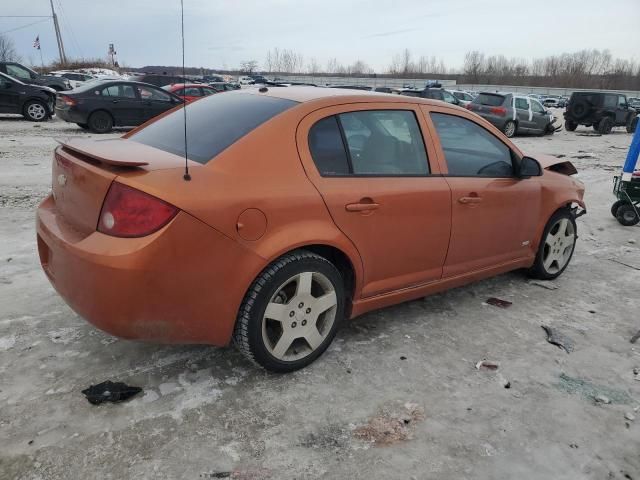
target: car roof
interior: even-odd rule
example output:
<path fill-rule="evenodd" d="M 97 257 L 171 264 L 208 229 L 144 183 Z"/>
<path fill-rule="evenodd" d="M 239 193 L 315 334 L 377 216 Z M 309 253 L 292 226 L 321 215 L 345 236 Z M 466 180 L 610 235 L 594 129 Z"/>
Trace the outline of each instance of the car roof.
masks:
<path fill-rule="evenodd" d="M 326 88 L 307 86 L 293 86 L 284 88 L 267 88 L 266 92 L 261 88 L 236 90 L 228 94 L 242 94 L 263 95 L 290 100 L 301 103 L 306 103 L 315 102 L 330 105 L 341 103 L 378 102 L 401 103 L 416 103 L 434 106 L 443 106 L 443 101 L 398 95 L 393 95 L 366 90 L 343 89 L 337 88 Z M 452 108 L 467 111 L 454 105 L 446 104 Z"/>

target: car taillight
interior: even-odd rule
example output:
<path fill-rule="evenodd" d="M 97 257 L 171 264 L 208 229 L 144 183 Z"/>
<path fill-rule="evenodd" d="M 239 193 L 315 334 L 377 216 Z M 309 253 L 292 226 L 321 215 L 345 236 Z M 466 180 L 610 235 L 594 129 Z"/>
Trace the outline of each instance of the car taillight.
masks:
<path fill-rule="evenodd" d="M 475 105 L 474 105 L 470 103 L 466 105 L 466 108 L 469 110 L 473 110 L 475 109 Z"/>
<path fill-rule="evenodd" d="M 140 237 L 152 234 L 167 224 L 178 212 L 177 208 L 151 195 L 114 181 L 110 187 L 105 198 L 100 214 L 97 230 L 102 233 L 117 237 Z"/>
<path fill-rule="evenodd" d="M 66 95 L 59 95 L 59 97 L 63 104 L 70 107 L 75 106 L 77 103 L 77 101 L 73 98 Z"/>
<path fill-rule="evenodd" d="M 497 115 L 502 116 L 506 115 L 507 111 L 505 107 L 492 107 L 490 110 L 491 113 Z"/>

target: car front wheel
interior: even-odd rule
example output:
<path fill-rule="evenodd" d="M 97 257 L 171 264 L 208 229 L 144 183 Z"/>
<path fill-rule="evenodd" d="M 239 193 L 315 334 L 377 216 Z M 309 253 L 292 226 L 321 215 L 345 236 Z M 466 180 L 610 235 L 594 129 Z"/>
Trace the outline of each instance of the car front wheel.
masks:
<path fill-rule="evenodd" d="M 294 371 L 309 365 L 323 353 L 331 342 L 344 315 L 345 299 L 344 282 L 338 269 L 325 258 L 305 250 L 298 250 L 280 257 L 265 268 L 251 285 L 240 307 L 233 336 L 234 342 L 238 348 L 247 358 L 268 370 L 281 373 Z"/>
<path fill-rule="evenodd" d="M 547 224 L 543 233 L 542 240 L 538 249 L 534 264 L 528 272 L 532 277 L 540 279 L 553 279 L 559 276 L 566 269 L 572 257 L 574 251 L 577 238 L 577 230 L 575 220 L 570 210 L 563 209 L 556 212 L 550 219 Z"/>
<path fill-rule="evenodd" d="M 37 100 L 31 100 L 25 104 L 23 114 L 28 120 L 35 122 L 40 122 L 45 120 L 49 117 L 48 112 L 46 105 L 42 102 Z"/>

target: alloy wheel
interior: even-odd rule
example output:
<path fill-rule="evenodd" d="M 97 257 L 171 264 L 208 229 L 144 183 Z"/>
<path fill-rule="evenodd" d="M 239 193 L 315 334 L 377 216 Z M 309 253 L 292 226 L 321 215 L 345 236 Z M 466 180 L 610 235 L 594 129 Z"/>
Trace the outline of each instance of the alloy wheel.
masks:
<path fill-rule="evenodd" d="M 27 113 L 29 117 L 35 120 L 41 120 L 45 118 L 46 115 L 46 111 L 43 105 L 37 103 L 33 103 L 27 107 Z"/>
<path fill-rule="evenodd" d="M 320 272 L 303 272 L 290 278 L 279 287 L 268 303 L 262 321 L 262 334 L 264 344 L 271 355 L 280 361 L 293 361 L 302 359 L 317 350 L 323 343 L 329 334 L 336 319 L 337 307 L 337 299 L 336 292 L 330 280 Z"/>
<path fill-rule="evenodd" d="M 543 259 L 543 264 L 546 271 L 551 274 L 559 272 L 566 266 L 571 257 L 575 242 L 575 229 L 573 223 L 566 218 L 560 218 L 552 227 L 549 231 L 545 240 Z"/>

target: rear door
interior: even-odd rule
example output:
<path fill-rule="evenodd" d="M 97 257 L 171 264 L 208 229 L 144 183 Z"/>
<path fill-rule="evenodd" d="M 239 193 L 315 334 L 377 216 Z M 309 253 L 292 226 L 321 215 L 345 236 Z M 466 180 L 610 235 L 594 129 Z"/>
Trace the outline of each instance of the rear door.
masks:
<path fill-rule="evenodd" d="M 541 203 L 541 186 L 536 178 L 522 179 L 515 177 L 514 169 L 517 158 L 508 145 L 478 123 L 469 115 L 459 115 L 432 107 L 424 107 L 432 121 L 438 137 L 439 155 L 444 160 L 447 170 L 445 177 L 452 190 L 452 230 L 449 248 L 443 271 L 443 278 L 460 275 L 525 258 L 532 255 L 531 245 L 535 243 L 533 237 L 540 213 Z"/>
<path fill-rule="evenodd" d="M 298 147 L 305 170 L 323 198 L 336 225 L 355 245 L 362 258 L 364 270 L 362 296 L 367 297 L 440 280 L 449 240 L 451 215 L 450 192 L 446 180 L 439 176 L 440 169 L 428 134 L 420 110 L 411 103 L 371 103 L 343 105 L 319 110 L 304 118 L 297 131 Z"/>
<path fill-rule="evenodd" d="M 20 113 L 20 98 L 19 89 L 23 86 L 9 79 L 0 76 L 0 112 L 5 113 Z"/>
<path fill-rule="evenodd" d="M 173 107 L 175 104 L 172 99 L 174 98 L 162 89 L 150 86 L 137 85 L 137 89 L 143 105 L 142 119 L 140 123 L 142 123 L 160 114 Z"/>
<path fill-rule="evenodd" d="M 136 93 L 135 89 L 132 84 L 116 83 L 102 88 L 100 92 L 100 98 L 102 106 L 112 114 L 116 125 L 123 126 L 134 126 L 141 123 L 143 108 L 142 104 Z"/>

